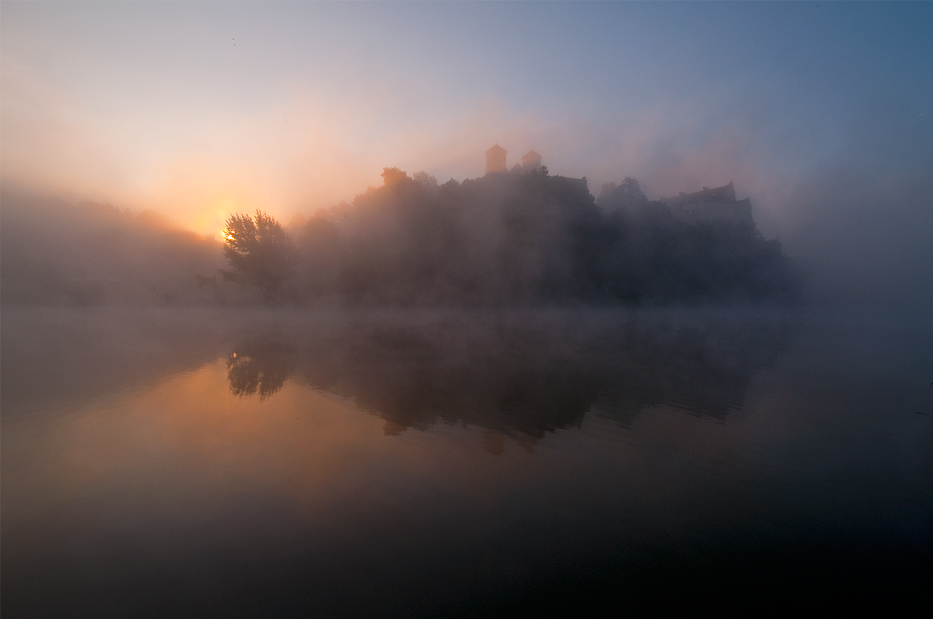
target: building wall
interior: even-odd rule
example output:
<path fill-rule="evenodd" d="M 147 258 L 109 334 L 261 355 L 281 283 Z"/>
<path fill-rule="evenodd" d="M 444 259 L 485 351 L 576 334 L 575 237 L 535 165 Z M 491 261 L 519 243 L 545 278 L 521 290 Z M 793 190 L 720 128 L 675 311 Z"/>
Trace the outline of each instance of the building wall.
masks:
<path fill-rule="evenodd" d="M 542 156 L 532 151 L 522 157 L 521 162 L 522 167 L 527 170 L 532 169 L 540 168 L 542 164 Z"/>
<path fill-rule="evenodd" d="M 491 149 L 486 152 L 486 174 L 500 172 L 504 172 L 507 170 L 506 163 L 506 149 Z"/>
<path fill-rule="evenodd" d="M 683 203 L 668 203 L 671 213 L 675 218 L 692 223 L 714 221 L 743 221 L 752 222 L 751 201 L 747 198 L 733 202 L 700 200 Z"/>

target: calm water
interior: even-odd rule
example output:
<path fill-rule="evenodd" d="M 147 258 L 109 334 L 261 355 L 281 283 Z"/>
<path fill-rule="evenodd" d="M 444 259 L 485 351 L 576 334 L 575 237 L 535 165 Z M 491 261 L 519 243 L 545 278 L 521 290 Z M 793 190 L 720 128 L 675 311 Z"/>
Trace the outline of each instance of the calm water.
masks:
<path fill-rule="evenodd" d="M 631 609 L 637 601 L 665 605 L 747 604 L 765 609 L 816 594 L 832 599 L 894 603 L 933 587 L 933 323 L 915 317 L 853 312 L 692 311 L 354 312 L 344 314 L 191 310 L 4 310 L 2 318 L 2 609 L 4 617 L 206 616 L 480 616 L 542 610 Z"/>

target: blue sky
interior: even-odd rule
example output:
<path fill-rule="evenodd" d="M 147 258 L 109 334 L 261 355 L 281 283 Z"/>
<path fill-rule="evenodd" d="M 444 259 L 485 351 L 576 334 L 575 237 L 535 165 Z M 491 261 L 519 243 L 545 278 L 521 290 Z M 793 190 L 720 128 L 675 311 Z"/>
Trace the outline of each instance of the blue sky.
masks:
<path fill-rule="evenodd" d="M 262 207 L 282 217 L 330 205 L 376 185 L 383 165 L 460 179 L 481 175 L 484 150 L 496 141 L 508 149 L 510 163 L 534 147 L 554 174 L 587 177 L 595 194 L 603 183 L 635 175 L 652 197 L 735 181 L 739 196 L 751 196 L 765 234 L 789 237 L 813 221 L 805 197 L 821 176 L 869 170 L 921 182 L 933 159 L 933 3 L 208 3 L 2 3 L 2 142 L 0 148 L 3 182 L 78 199 L 106 200 L 132 209 L 153 208 L 200 232 L 215 231 L 227 212 Z M 904 207 L 911 228 L 928 223 L 922 210 Z"/>

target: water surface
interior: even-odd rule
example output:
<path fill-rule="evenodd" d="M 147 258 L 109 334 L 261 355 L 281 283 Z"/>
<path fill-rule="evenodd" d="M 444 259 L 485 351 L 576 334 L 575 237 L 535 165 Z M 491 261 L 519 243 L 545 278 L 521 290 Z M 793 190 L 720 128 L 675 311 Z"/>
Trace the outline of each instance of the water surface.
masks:
<path fill-rule="evenodd" d="M 933 328 L 921 319 L 868 313 L 754 310 L 424 311 L 68 310 L 4 309 L 2 338 L 2 607 L 7 616 L 162 616 L 179 613 L 219 616 L 426 616 L 626 606 L 644 598 L 659 604 L 755 603 L 766 607 L 815 593 L 890 604 L 929 586 L 933 514 Z"/>

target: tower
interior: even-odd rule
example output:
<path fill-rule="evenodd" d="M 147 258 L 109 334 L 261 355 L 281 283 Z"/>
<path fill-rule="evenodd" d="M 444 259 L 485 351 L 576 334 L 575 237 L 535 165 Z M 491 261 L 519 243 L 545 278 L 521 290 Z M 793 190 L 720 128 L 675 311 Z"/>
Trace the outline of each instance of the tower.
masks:
<path fill-rule="evenodd" d="M 504 172 L 507 170 L 506 161 L 506 155 L 507 151 L 496 143 L 496 144 L 485 152 L 486 156 L 486 174 L 500 172 Z"/>
<path fill-rule="evenodd" d="M 528 153 L 521 158 L 521 164 L 523 169 L 527 171 L 535 170 L 541 167 L 542 163 L 542 156 L 531 149 Z"/>

